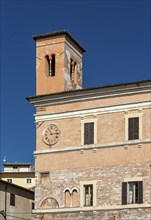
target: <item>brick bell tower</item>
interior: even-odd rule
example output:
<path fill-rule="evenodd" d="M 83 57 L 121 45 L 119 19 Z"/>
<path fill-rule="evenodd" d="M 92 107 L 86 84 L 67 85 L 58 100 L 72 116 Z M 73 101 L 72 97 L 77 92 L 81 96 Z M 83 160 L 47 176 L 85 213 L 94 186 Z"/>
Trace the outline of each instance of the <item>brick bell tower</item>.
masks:
<path fill-rule="evenodd" d="M 59 92 L 71 90 L 82 89 L 82 53 L 86 51 L 71 34 L 65 30 L 54 32 L 33 36 L 33 38 L 36 42 L 36 95 L 41 95 Z"/>

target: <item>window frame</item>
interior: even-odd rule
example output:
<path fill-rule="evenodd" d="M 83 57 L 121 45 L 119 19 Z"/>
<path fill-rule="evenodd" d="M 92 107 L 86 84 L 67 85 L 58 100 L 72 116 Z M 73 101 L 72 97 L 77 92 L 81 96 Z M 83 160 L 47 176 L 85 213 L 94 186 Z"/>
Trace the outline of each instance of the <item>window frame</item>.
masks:
<path fill-rule="evenodd" d="M 142 111 L 138 110 L 137 109 L 134 113 L 130 111 L 126 111 L 125 114 L 125 141 L 128 142 L 136 142 L 141 141 L 142 137 Z M 138 118 L 138 139 L 129 139 L 129 119 L 131 119 L 132 118 Z"/>
<path fill-rule="evenodd" d="M 10 193 L 10 206 L 15 206 L 15 194 L 14 193 Z"/>
<path fill-rule="evenodd" d="M 80 184 L 80 207 L 95 207 L 96 205 L 96 180 L 91 180 L 93 181 L 81 181 Z M 93 196 L 92 205 L 88 206 L 85 205 L 85 186 L 92 186 L 93 192 Z"/>
<path fill-rule="evenodd" d="M 32 179 L 30 178 L 26 178 L 26 184 L 32 184 Z M 27 181 L 30 180 L 30 182 Z"/>
<path fill-rule="evenodd" d="M 83 146 L 90 145 L 95 145 L 97 142 L 97 118 L 96 116 L 92 116 L 94 117 L 90 119 L 81 118 L 81 145 L 85 145 Z M 85 131 L 85 124 L 88 123 L 94 123 L 93 139 L 93 144 L 85 144 L 85 137 L 84 139 Z"/>
<path fill-rule="evenodd" d="M 122 182 L 122 205 L 129 205 L 142 204 L 143 202 L 143 181 L 141 180 L 136 180 L 138 179 L 134 180 L 133 179 L 126 181 Z M 130 183 L 131 185 L 133 190 L 131 192 L 130 187 Z M 130 202 L 130 199 L 132 199 L 132 202 Z M 136 188 L 137 186 L 137 190 Z"/>
<path fill-rule="evenodd" d="M 87 185 L 87 184 L 83 186 L 84 188 L 84 206 L 87 207 L 93 207 L 93 185 L 91 184 Z"/>
<path fill-rule="evenodd" d="M 56 73 L 56 56 L 54 53 L 50 55 L 48 54 L 45 55 L 45 73 L 47 77 L 55 77 Z"/>
<path fill-rule="evenodd" d="M 7 181 L 8 183 L 12 183 L 13 181 L 13 179 L 12 178 L 8 178 Z"/>

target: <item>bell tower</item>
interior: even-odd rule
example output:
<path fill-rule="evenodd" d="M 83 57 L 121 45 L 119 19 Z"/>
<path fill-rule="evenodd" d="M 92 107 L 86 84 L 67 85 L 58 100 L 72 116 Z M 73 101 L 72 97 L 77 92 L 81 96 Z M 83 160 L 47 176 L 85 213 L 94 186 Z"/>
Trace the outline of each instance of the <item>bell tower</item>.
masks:
<path fill-rule="evenodd" d="M 33 36 L 33 38 L 36 42 L 36 95 L 41 95 L 60 92 L 71 90 L 82 89 L 82 53 L 86 51 L 71 34 L 65 30 L 60 31 L 38 35 Z"/>

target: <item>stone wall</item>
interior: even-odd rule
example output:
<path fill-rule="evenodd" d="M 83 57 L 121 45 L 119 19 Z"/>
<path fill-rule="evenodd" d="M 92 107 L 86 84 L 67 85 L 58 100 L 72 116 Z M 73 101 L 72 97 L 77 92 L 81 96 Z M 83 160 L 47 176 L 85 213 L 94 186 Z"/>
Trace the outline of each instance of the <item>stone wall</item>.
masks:
<path fill-rule="evenodd" d="M 56 170 L 50 171 L 50 172 L 44 182 L 41 179 L 41 174 L 37 173 L 38 179 L 37 177 L 37 182 L 35 194 L 36 208 L 40 208 L 42 203 L 45 199 L 49 197 L 55 199 L 58 203 L 60 208 L 66 207 L 65 206 L 64 190 L 67 188 L 71 190 L 76 187 L 79 195 L 79 205 L 80 203 L 80 181 L 89 181 L 96 180 L 96 207 L 101 206 L 105 207 L 117 205 L 121 205 L 121 200 L 122 182 L 127 178 L 131 178 L 133 181 L 133 178 L 142 178 L 143 184 L 143 203 L 151 203 L 151 183 L 149 178 L 149 174 L 150 164 L 130 164 L 126 166 L 121 165 L 117 166 L 93 167 L 77 169 Z"/>
<path fill-rule="evenodd" d="M 35 216 L 35 220 L 150 220 L 151 218 L 151 209 L 149 208 L 145 208 L 143 209 L 129 209 L 131 210 L 126 209 L 111 211 L 95 211 L 79 212 L 63 213 L 47 214 L 43 215 L 43 214 Z"/>

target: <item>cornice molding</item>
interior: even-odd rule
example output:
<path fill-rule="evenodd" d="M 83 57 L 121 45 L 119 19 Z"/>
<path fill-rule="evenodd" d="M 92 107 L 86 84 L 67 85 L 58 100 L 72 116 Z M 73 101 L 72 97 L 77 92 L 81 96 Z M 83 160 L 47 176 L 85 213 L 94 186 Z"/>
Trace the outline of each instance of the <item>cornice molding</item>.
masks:
<path fill-rule="evenodd" d="M 124 85 L 103 87 L 94 88 L 86 89 L 82 89 L 70 91 L 65 91 L 58 93 L 56 93 L 41 95 L 33 97 L 28 97 L 27 100 L 36 107 L 43 106 L 48 106 L 59 104 L 64 104 L 78 102 L 94 100 L 99 99 L 108 98 L 125 96 L 138 94 L 149 93 L 151 92 L 151 88 L 150 83 L 149 85 L 145 85 L 137 86 L 138 85 L 132 86 L 131 84 L 131 87 L 129 86 Z"/>
<path fill-rule="evenodd" d="M 117 105 L 113 105 L 103 106 L 86 109 L 80 109 L 71 110 L 63 112 L 49 112 L 41 114 L 34 114 L 35 118 L 35 122 L 38 122 L 50 120 L 57 120 L 61 119 L 68 118 L 82 117 L 90 115 L 96 115 L 109 113 L 125 111 L 132 109 L 138 109 L 147 108 L 151 107 L 151 101 L 142 101 L 144 102 L 129 103 Z"/>

